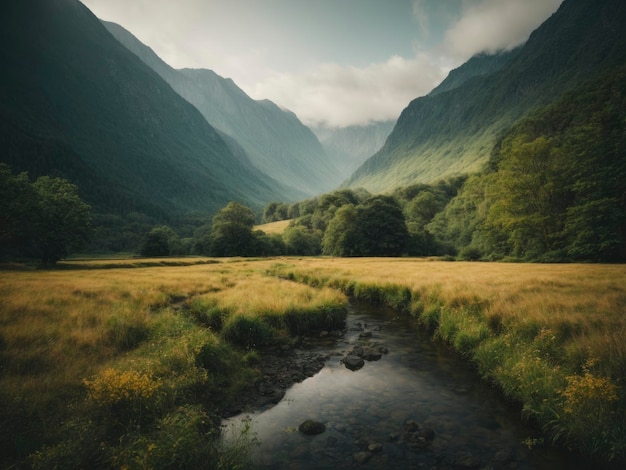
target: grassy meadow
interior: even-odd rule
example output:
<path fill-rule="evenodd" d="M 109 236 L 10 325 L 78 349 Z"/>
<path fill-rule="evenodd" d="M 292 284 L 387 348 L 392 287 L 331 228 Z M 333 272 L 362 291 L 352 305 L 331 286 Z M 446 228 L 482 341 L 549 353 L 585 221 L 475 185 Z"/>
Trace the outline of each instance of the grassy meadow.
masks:
<path fill-rule="evenodd" d="M 102 260 L 61 263 L 58 270 L 1 271 L 0 279 L 0 442 L 6 462 L 30 468 L 232 468 L 243 465 L 244 448 L 226 449 L 216 445 L 220 410 L 245 385 L 255 378 L 259 346 L 289 343 L 295 334 L 318 328 L 335 328 L 345 320 L 345 296 L 332 288 L 317 289 L 264 275 L 259 263 L 240 260 L 167 260 L 114 260 L 108 269 Z"/>
<path fill-rule="evenodd" d="M 344 259 L 290 260 L 272 267 L 274 274 L 314 286 L 331 286 L 365 301 L 387 305 L 410 314 L 437 339 L 445 341 L 475 364 L 479 374 L 496 385 L 510 398 L 521 403 L 527 417 L 542 426 L 548 436 L 564 445 L 610 459 L 626 456 L 626 266 L 590 264 L 532 264 L 449 262 L 407 259 Z"/>
<path fill-rule="evenodd" d="M 7 462 L 25 468 L 206 468 L 244 467 L 246 436 L 242 437 L 241 448 L 222 448 L 216 442 L 219 409 L 256 375 L 255 365 L 264 346 L 291 343 L 295 335 L 338 326 L 345 319 L 347 296 L 395 308 L 412 316 L 437 339 L 448 343 L 475 364 L 478 373 L 523 405 L 526 416 L 543 426 L 548 438 L 558 439 L 561 444 L 609 458 L 623 458 L 626 446 L 626 265 L 557 265 L 449 262 L 417 259 L 332 258 L 226 259 L 186 259 L 70 261 L 53 270 L 0 270 L 0 444 Z"/>

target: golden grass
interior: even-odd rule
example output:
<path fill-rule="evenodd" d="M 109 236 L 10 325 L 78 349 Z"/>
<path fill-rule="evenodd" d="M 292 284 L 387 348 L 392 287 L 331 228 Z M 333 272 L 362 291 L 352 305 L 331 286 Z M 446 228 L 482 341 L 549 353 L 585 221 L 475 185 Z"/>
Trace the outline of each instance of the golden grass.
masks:
<path fill-rule="evenodd" d="M 343 302 L 344 296 L 329 289 L 322 291 L 258 274 L 257 263 L 234 259 L 226 259 L 208 264 L 176 265 L 187 262 L 187 258 L 179 260 L 168 259 L 172 266 L 162 267 L 153 260 L 126 260 L 130 264 L 155 262 L 154 267 L 98 269 L 92 266 L 117 266 L 119 259 L 107 264 L 101 260 L 83 262 L 89 269 L 63 269 L 51 271 L 4 271 L 0 277 L 0 348 L 3 370 L 2 393 L 15 397 L 28 397 L 29 407 L 35 409 L 46 405 L 47 400 L 56 401 L 58 391 L 71 394 L 81 389 L 81 382 L 114 361 L 141 342 L 158 321 L 158 312 L 172 313 L 168 308 L 194 297 L 202 298 L 213 297 L 235 313 L 274 312 L 278 315 L 296 303 L 322 304 L 328 300 Z M 135 336 L 127 337 L 130 330 Z"/>
<path fill-rule="evenodd" d="M 289 258 L 250 260 L 243 259 L 169 258 L 161 260 L 114 260 L 74 261 L 55 271 L 4 271 L 0 273 L 0 363 L 3 375 L 0 390 L 5 409 L 22 410 L 28 416 L 63 413 L 68 401 L 86 396 L 84 382 L 111 368 L 131 369 L 134 363 L 139 373 L 148 373 L 151 366 L 161 378 L 179 366 L 192 367 L 199 347 L 220 347 L 220 339 L 198 329 L 191 331 L 191 319 L 183 321 L 180 308 L 196 300 L 221 308 L 232 317 L 281 316 L 296 310 L 343 304 L 345 297 L 329 287 L 343 288 L 346 292 L 381 293 L 379 297 L 420 317 L 423 324 L 438 327 L 436 334 L 476 361 L 482 374 L 497 383 L 506 393 L 524 402 L 527 411 L 545 422 L 554 419 L 550 406 L 577 406 L 576 417 L 566 416 L 552 427 L 567 426 L 563 434 L 575 429 L 595 430 L 584 419 L 588 414 L 608 412 L 599 406 L 618 406 L 605 416 L 622 416 L 626 383 L 626 265 L 557 265 L 452 262 L 399 258 Z M 595 392 L 619 398 L 613 402 L 597 400 L 586 410 L 582 399 Z M 169 328 L 179 332 L 156 340 L 158 331 Z M 285 276 L 311 285 L 300 285 L 284 280 Z"/>
<path fill-rule="evenodd" d="M 316 259 L 290 260 L 273 267 L 273 273 L 311 284 L 336 286 L 363 297 L 399 307 L 415 316 L 439 338 L 449 343 L 476 363 L 482 375 L 495 383 L 509 396 L 523 403 L 525 412 L 536 419 L 553 437 L 609 458 L 626 455 L 626 294 L 626 265 L 556 264 L 550 265 L 528 264 L 449 262 L 408 259 Z M 576 413 L 567 412 L 575 407 Z"/>
<path fill-rule="evenodd" d="M 291 220 L 283 220 L 260 225 L 254 226 L 254 230 L 260 230 L 268 234 L 282 234 L 287 227 L 288 227 Z"/>

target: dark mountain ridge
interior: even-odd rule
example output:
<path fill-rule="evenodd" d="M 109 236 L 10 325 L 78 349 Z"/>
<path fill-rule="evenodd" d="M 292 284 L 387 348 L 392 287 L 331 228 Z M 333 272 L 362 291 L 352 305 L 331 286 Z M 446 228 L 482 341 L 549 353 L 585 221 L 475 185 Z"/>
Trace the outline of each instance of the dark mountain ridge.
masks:
<path fill-rule="evenodd" d="M 626 59 L 626 37 L 623 26 L 626 22 L 626 3 L 619 0 L 565 0 L 557 12 L 532 33 L 527 42 L 494 72 L 472 76 L 456 86 L 413 100 L 403 112 L 383 148 L 364 163 L 344 185 L 351 187 L 364 187 L 371 191 L 384 191 L 417 182 L 431 182 L 442 177 L 478 171 L 486 162 L 499 135 L 519 118 L 552 101 L 581 82 L 609 68 L 623 63 Z"/>
<path fill-rule="evenodd" d="M 197 108 L 211 125 L 235 139 L 246 152 L 254 166 L 292 189 L 292 200 L 305 194 L 310 196 L 332 189 L 342 181 L 341 176 L 310 129 L 302 124 L 294 113 L 282 109 L 269 100 L 253 100 L 230 79 L 226 79 L 209 69 L 173 69 L 129 32 L 115 23 L 103 22 L 109 31 L 125 46 L 161 76 L 178 93 Z"/>
<path fill-rule="evenodd" d="M 212 213 L 233 199 L 260 209 L 269 200 L 287 196 L 287 191 L 277 182 L 235 156 L 216 130 L 210 126 L 196 108 L 183 99 L 160 77 L 118 42 L 89 10 L 76 0 L 9 0 L 0 6 L 0 60 L 4 67 L 0 79 L 0 145 L 3 161 L 8 163 L 17 171 L 29 171 L 31 175 L 50 174 L 66 177 L 79 186 L 84 197 L 99 211 L 110 211 L 122 214 L 137 211 L 165 218 L 191 211 Z"/>

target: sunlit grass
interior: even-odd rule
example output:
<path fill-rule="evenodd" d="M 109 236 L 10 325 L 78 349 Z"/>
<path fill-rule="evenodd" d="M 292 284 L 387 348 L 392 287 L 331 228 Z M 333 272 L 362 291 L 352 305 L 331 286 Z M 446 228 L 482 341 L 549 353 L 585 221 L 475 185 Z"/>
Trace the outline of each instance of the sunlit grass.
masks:
<path fill-rule="evenodd" d="M 255 226 L 253 230 L 260 230 L 268 234 L 282 234 L 289 225 L 292 220 L 280 220 L 282 221 L 277 221 Z"/>
<path fill-rule="evenodd" d="M 251 379 L 258 346 L 288 342 L 294 335 L 315 329 L 336 327 L 345 317 L 345 294 L 376 304 L 384 304 L 412 315 L 438 339 L 449 343 L 476 364 L 479 373 L 523 405 L 525 413 L 542 424 L 548 433 L 569 443 L 609 457 L 624 455 L 626 444 L 626 378 L 626 265 L 556 265 L 442 262 L 436 260 L 300 258 L 247 260 L 239 259 L 182 259 L 156 260 L 114 260 L 78 261 L 55 271 L 15 270 L 0 273 L 0 407 L 5 428 L 1 438 L 32 442 L 13 451 L 23 456 L 38 449 L 44 439 L 56 439 L 61 434 L 99 435 L 94 423 L 132 416 L 101 410 L 103 405 L 88 399 L 88 383 L 122 387 L 128 377 L 160 385 L 134 421 L 150 427 L 187 418 L 187 424 L 180 424 L 193 443 L 208 430 L 203 426 L 206 403 L 220 403 Z M 155 437 L 132 440 L 125 448 L 108 447 L 108 459 L 120 464 L 159 443 Z M 79 452 L 78 445 L 62 447 L 39 455 L 41 466 L 65 461 L 56 454 Z M 67 462 L 84 467 L 87 450 L 78 460 Z M 74 431 L 60 430 L 60 423 L 73 423 Z M 87 420 L 72 421 L 78 411 Z"/>
<path fill-rule="evenodd" d="M 22 456 L 36 450 L 37 442 L 57 439 L 62 432 L 64 445 L 37 455 L 39 465 L 88 465 L 77 456 L 67 457 L 77 450 L 66 441 L 79 438 L 61 427 L 78 409 L 85 420 L 79 427 L 81 438 L 97 432 L 86 425 L 101 420 L 128 429 L 133 422 L 151 427 L 177 406 L 198 403 L 210 410 L 223 404 L 252 378 L 248 351 L 237 351 L 238 346 L 254 347 L 258 344 L 230 341 L 226 333 L 231 322 L 238 318 L 250 319 L 269 331 L 268 343 L 288 337 L 290 321 L 303 325 L 303 330 L 321 326 L 304 320 L 311 316 L 339 311 L 338 320 L 344 321 L 346 297 L 330 289 L 320 290 L 264 275 L 255 262 L 238 259 L 209 260 L 188 264 L 188 259 L 168 259 L 168 266 L 149 260 L 128 260 L 129 266 L 118 267 L 119 261 L 83 261 L 51 271 L 27 270 L 2 272 L 0 279 L 0 364 L 2 376 L 0 390 L 2 423 L 11 430 L 0 429 L 3 445 L 14 446 L 13 453 Z M 208 327 L 191 314 L 193 306 L 213 305 L 230 313 L 223 329 Z M 146 404 L 138 405 L 132 396 L 127 407 L 122 402 L 104 405 L 103 392 L 125 396 L 143 383 L 159 385 L 159 393 L 140 397 Z M 109 456 L 119 454 L 116 445 L 107 451 Z M 32 443 L 20 449 L 16 441 Z M 90 393 L 92 405 L 84 405 Z M 103 416 L 99 410 L 104 407 L 108 410 Z"/>
<path fill-rule="evenodd" d="M 387 304 L 413 315 L 438 338 L 447 342 L 475 362 L 481 374 L 499 387 L 510 397 L 522 403 L 526 414 L 539 422 L 554 437 L 592 452 L 598 452 L 608 457 L 623 456 L 626 452 L 626 364 L 626 266 L 618 265 L 470 263 L 404 259 L 334 259 L 312 258 L 275 264 L 274 274 L 309 284 L 335 286 L 364 300 Z M 568 413 L 572 397 L 576 397 L 576 413 Z"/>

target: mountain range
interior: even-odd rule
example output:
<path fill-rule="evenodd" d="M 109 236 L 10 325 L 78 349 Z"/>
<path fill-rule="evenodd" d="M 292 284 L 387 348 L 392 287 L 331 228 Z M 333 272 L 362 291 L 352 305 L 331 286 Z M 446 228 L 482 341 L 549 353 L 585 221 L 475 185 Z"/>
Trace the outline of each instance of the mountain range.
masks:
<path fill-rule="evenodd" d="M 302 124 L 294 113 L 281 109 L 270 100 L 253 100 L 230 79 L 226 79 L 208 69 L 173 69 L 129 32 L 115 23 L 103 22 L 107 29 L 126 47 L 162 77 L 176 92 L 196 107 L 213 127 L 234 138 L 245 151 L 254 166 L 292 189 L 292 199 L 304 196 L 310 196 L 331 190 L 341 182 L 342 178 L 334 164 L 310 129 Z"/>
<path fill-rule="evenodd" d="M 525 44 L 516 50 L 491 57 L 479 55 L 451 73 L 445 81 L 428 95 L 414 100 L 403 110 L 392 132 L 381 149 L 371 157 L 343 184 L 348 187 L 363 187 L 373 192 L 385 192 L 400 186 L 421 182 L 432 182 L 443 177 L 470 173 L 479 170 L 486 163 L 499 136 L 517 120 L 551 102 L 583 81 L 598 75 L 608 68 L 624 63 L 626 59 L 626 37 L 623 26 L 626 22 L 626 2 L 619 0 L 565 0 L 554 14 L 533 32 Z"/>
<path fill-rule="evenodd" d="M 32 177 L 44 174 L 65 177 L 80 187 L 82 196 L 99 212 L 126 214 L 137 212 L 164 219 L 194 211 L 211 214 L 234 199 L 259 210 L 269 201 L 291 199 L 302 194 L 260 171 L 240 149 L 209 124 L 196 107 L 180 96 L 156 73 L 116 40 L 93 14 L 77 0 L 9 0 L 0 6 L 0 60 L 4 67 L 0 79 L 0 145 L 3 162 L 10 164 L 15 171 L 28 171 Z"/>
<path fill-rule="evenodd" d="M 374 193 L 387 192 L 404 185 L 433 182 L 445 177 L 475 172 L 484 166 L 504 132 L 520 119 L 607 69 L 626 62 L 626 3 L 620 0 L 568 0 L 518 48 L 494 54 L 478 54 L 453 71 L 436 89 L 408 104 L 395 123 L 390 121 L 342 129 L 306 128 L 294 114 L 267 100 L 253 100 L 231 80 L 205 69 L 173 69 L 125 29 L 112 23 L 101 22 L 77 0 L 9 0 L 0 6 L 0 60 L 4 67 L 0 79 L 0 159 L 17 171 L 28 171 L 32 177 L 45 174 L 64 177 L 80 186 L 82 196 L 101 213 L 130 214 L 139 212 L 164 221 L 192 211 L 210 215 L 233 199 L 258 210 L 271 201 L 294 201 L 340 187 L 362 187 Z"/>

